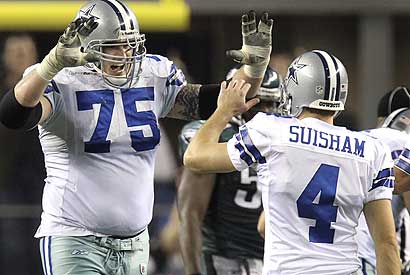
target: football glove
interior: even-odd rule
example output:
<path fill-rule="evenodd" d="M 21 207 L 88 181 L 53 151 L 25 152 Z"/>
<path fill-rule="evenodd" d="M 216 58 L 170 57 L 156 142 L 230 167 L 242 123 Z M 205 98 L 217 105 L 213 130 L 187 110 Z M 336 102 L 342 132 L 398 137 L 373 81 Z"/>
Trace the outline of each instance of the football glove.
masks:
<path fill-rule="evenodd" d="M 272 37 L 271 33 L 273 25 L 273 20 L 269 18 L 268 12 L 264 12 L 257 28 L 256 21 L 256 15 L 255 11 L 250 11 L 242 16 L 242 32 L 243 44 L 241 50 L 229 50 L 225 53 L 235 61 L 239 63 L 245 64 L 244 69 L 246 74 L 251 77 L 258 78 L 263 78 L 265 70 L 269 62 L 272 45 Z"/>
<path fill-rule="evenodd" d="M 98 22 L 95 21 L 95 17 L 91 17 L 87 19 L 79 18 L 72 22 L 68 26 L 60 37 L 57 44 L 43 60 L 37 68 L 38 74 L 45 80 L 49 81 L 62 69 L 66 67 L 72 67 L 84 65 L 89 62 L 95 61 L 95 57 L 93 55 L 85 53 L 83 48 L 81 46 L 81 40 L 92 32 L 98 26 Z"/>

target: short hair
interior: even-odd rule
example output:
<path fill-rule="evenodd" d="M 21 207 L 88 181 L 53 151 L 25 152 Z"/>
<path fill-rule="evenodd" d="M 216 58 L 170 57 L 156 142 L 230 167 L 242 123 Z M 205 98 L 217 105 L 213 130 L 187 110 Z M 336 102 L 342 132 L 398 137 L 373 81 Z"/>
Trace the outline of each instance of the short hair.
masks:
<path fill-rule="evenodd" d="M 398 86 L 384 95 L 380 100 L 378 104 L 377 115 L 379 117 L 386 117 L 389 115 L 394 111 L 401 108 L 410 108 L 410 94 L 407 87 L 403 86 Z"/>
<path fill-rule="evenodd" d="M 325 116 L 334 116 L 336 112 L 337 111 L 325 110 L 317 109 L 315 108 L 303 107 L 303 110 L 306 111 L 310 112 L 311 113 L 320 115 Z"/>

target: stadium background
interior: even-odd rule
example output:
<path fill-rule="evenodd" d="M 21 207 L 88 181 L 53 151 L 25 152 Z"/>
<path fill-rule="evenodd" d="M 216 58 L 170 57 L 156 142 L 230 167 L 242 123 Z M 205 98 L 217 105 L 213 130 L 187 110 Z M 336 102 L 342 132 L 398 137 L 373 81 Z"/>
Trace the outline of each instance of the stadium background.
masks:
<path fill-rule="evenodd" d="M 221 81 L 234 63 L 225 57 L 225 50 L 241 47 L 240 18 L 243 12 L 253 9 L 260 13 L 266 9 L 274 19 L 273 42 L 273 55 L 283 54 L 295 57 L 304 50 L 324 49 L 340 58 L 346 66 L 349 76 L 349 94 L 346 113 L 339 119 L 339 123 L 355 129 L 375 127 L 376 103 L 383 94 L 397 85 L 410 85 L 410 2 L 406 0 L 317 0 L 313 1 L 299 0 L 185 0 L 164 0 L 159 1 L 128 1 L 140 19 L 141 32 L 146 34 L 146 45 L 148 52 L 168 56 L 183 67 L 184 71 L 194 83 L 216 83 Z M 42 275 L 37 242 L 33 237 L 41 212 L 41 196 L 44 176 L 43 157 L 36 136 L 36 130 L 29 133 L 10 132 L 0 125 L 0 275 Z M 5 40 L 12 35 L 27 34 L 33 38 L 37 46 L 38 60 L 42 59 L 55 44 L 59 36 L 83 2 L 78 1 L 0 1 L 0 52 L 2 57 L 0 71 L 0 97 L 6 92 L 5 77 L 7 73 L 3 53 Z M 160 154 L 156 182 L 156 199 L 154 217 L 151 227 L 153 258 L 157 263 L 157 271 L 152 270 L 153 274 L 178 274 L 178 252 L 173 253 L 171 248 L 162 248 L 160 233 L 168 221 L 175 189 L 174 180 L 179 163 L 176 151 L 176 135 L 184 122 L 167 119 L 161 122 L 163 131 L 168 137 L 171 153 L 165 148 L 164 154 Z M 14 62 L 23 62 L 17 57 Z"/>

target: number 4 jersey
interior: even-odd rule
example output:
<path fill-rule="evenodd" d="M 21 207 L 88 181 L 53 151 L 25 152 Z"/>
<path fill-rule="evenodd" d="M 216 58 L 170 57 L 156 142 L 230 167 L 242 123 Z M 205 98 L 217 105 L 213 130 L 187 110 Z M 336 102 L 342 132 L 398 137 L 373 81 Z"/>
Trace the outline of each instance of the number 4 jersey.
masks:
<path fill-rule="evenodd" d="M 238 171 L 244 169 L 257 162 L 258 183 L 261 189 L 266 221 L 265 238 L 264 274 L 309 274 L 344 275 L 353 273 L 361 267 L 357 256 L 356 229 L 359 217 L 364 205 L 372 200 L 391 199 L 394 179 L 392 168 L 393 162 L 387 148 L 378 141 L 361 133 L 349 131 L 345 128 L 334 126 L 313 118 L 298 119 L 258 113 L 252 120 L 241 127 L 239 133 L 228 141 L 228 152 L 232 162 Z"/>
<path fill-rule="evenodd" d="M 140 74 L 130 88 L 115 89 L 107 85 L 97 73 L 84 67 L 66 68 L 57 74 L 45 91 L 45 95 L 52 105 L 52 114 L 39 128 L 39 137 L 45 157 L 47 175 L 44 188 L 42 221 L 35 237 L 51 235 L 134 235 L 146 227 L 152 218 L 154 159 L 156 147 L 160 139 L 158 124 L 158 118 L 166 116 L 173 106 L 177 94 L 185 84 L 184 75 L 169 60 L 162 56 L 148 55 L 142 62 Z"/>

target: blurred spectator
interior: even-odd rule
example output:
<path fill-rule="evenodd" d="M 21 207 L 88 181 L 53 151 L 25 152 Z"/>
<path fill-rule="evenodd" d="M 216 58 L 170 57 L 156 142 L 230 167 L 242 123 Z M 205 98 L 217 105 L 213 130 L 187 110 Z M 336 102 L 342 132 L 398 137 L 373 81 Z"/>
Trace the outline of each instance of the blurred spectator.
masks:
<path fill-rule="evenodd" d="M 41 274 L 41 267 L 37 257 L 32 256 L 38 254 L 38 243 L 33 236 L 39 223 L 41 191 L 43 187 L 43 180 L 45 176 L 42 152 L 37 138 L 38 132 L 36 128 L 28 133 L 23 133 L 9 130 L 0 124 L 0 140 L 8 146 L 2 146 L 0 157 L 0 264 L 2 268 L 1 274 L 12 275 Z M 28 34 L 16 34 L 8 37 L 4 42 L 1 55 L 0 98 L 11 88 L 16 84 L 27 67 L 37 62 L 37 49 L 34 41 Z"/>
<path fill-rule="evenodd" d="M 37 63 L 38 57 L 36 45 L 32 37 L 26 34 L 21 34 L 19 35 L 14 35 L 10 36 L 5 40 L 3 50 L 1 57 L 2 67 L 2 75 L 0 76 L 1 88 L 2 96 L 4 92 L 13 87 L 21 77 L 25 69 L 31 65 Z"/>

